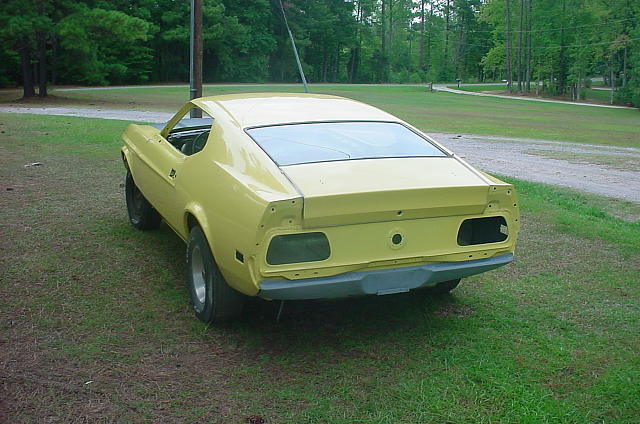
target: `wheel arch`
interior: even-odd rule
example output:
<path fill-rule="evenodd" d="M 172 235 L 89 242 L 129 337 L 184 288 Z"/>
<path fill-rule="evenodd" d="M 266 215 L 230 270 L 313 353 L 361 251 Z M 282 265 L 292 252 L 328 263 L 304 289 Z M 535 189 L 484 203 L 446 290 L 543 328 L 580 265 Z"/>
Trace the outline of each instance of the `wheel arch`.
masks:
<path fill-rule="evenodd" d="M 223 253 L 225 245 L 215 234 L 214 230 L 210 225 L 203 208 L 193 202 L 185 208 L 182 231 L 186 232 L 183 240 L 187 241 L 192 228 L 197 225 L 201 228 L 209 246 L 214 261 L 218 267 L 226 282 L 230 287 L 243 294 L 253 296 L 257 294 L 258 288 L 246 283 L 238 283 L 238 279 L 233 277 L 233 273 L 229 274 L 229 265 L 230 259 L 224 257 Z M 231 262 L 235 261 L 234 258 Z"/>
<path fill-rule="evenodd" d="M 206 238 L 212 253 L 215 258 L 216 254 L 212 241 L 213 237 L 210 236 L 212 232 L 204 210 L 199 204 L 193 202 L 188 204 L 185 209 L 182 228 L 180 229 L 184 232 L 185 240 L 188 239 L 190 233 L 193 227 L 197 225 L 201 228 Z"/>
<path fill-rule="evenodd" d="M 128 147 L 127 146 L 123 146 L 121 150 L 121 158 L 126 169 L 126 170 L 130 172 L 129 160 L 130 158 L 131 153 Z"/>

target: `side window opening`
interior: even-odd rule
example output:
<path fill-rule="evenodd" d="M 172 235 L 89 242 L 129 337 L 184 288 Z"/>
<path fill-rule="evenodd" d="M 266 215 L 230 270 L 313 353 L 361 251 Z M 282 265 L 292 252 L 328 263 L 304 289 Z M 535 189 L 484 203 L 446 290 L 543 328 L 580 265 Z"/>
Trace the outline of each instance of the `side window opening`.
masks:
<path fill-rule="evenodd" d="M 191 155 L 196 153 L 202 150 L 206 144 L 207 140 L 209 136 L 210 132 L 209 130 L 202 132 L 195 137 L 190 139 L 184 143 L 180 149 L 183 154 L 187 155 Z"/>
<path fill-rule="evenodd" d="M 205 147 L 213 122 L 213 118 L 208 115 L 204 111 L 200 110 L 201 118 L 189 118 L 189 110 L 183 117 L 169 132 L 167 140 L 172 146 L 187 156 L 197 153 Z"/>

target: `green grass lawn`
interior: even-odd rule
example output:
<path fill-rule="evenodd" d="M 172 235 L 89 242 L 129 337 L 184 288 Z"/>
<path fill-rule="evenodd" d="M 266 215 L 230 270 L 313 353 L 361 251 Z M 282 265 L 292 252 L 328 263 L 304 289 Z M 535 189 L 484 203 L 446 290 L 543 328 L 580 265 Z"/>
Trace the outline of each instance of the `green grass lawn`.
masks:
<path fill-rule="evenodd" d="M 636 422 L 640 405 L 640 227 L 637 206 L 530 183 L 514 181 L 520 194 L 523 225 L 514 264 L 465 280 L 451 296 L 431 297 L 418 293 L 323 302 L 288 302 L 281 323 L 274 322 L 278 304 L 252 299 L 240 321 L 226 326 L 204 326 L 192 314 L 185 285 L 184 244 L 168 228 L 146 233 L 136 231 L 127 223 L 122 186 L 124 174 L 118 151 L 125 121 L 0 114 L 1 200 L 0 227 L 0 422 L 170 422 L 247 423 L 251 415 L 263 416 L 267 423 L 625 423 Z M 415 106 L 364 89 L 357 95 L 405 110 Z M 635 222 L 614 218 L 611 208 L 636 211 Z M 456 97 L 415 93 L 410 99 L 435 98 L 455 102 Z M 23 167 L 37 160 L 43 166 Z"/>
<path fill-rule="evenodd" d="M 352 98 L 377 106 L 404 119 L 427 132 L 467 133 L 513 137 L 520 137 L 579 142 L 584 143 L 640 147 L 640 111 L 631 109 L 627 110 L 598 108 L 576 105 L 540 103 L 521 100 L 469 96 L 440 92 L 428 92 L 424 87 L 398 86 L 312 85 L 312 92 L 331 94 Z M 172 87 L 152 88 L 139 87 L 134 88 L 103 90 L 89 90 L 53 93 L 59 96 L 64 96 L 77 104 L 174 112 L 188 99 L 188 89 L 184 87 Z M 205 86 L 204 95 L 246 92 L 282 91 L 289 92 L 302 92 L 301 86 L 266 85 L 261 87 L 252 86 L 238 87 Z"/>
<path fill-rule="evenodd" d="M 611 97 L 611 90 L 601 90 L 589 89 L 585 89 L 585 95 L 587 100 L 595 100 L 604 103 L 609 104 Z"/>

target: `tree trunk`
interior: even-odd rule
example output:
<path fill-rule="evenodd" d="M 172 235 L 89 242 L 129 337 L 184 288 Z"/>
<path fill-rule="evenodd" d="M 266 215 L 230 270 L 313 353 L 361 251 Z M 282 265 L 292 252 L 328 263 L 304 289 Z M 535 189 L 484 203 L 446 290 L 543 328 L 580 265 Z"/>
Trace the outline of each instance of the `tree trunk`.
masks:
<path fill-rule="evenodd" d="M 385 0 L 382 0 L 381 3 L 381 49 L 383 56 L 386 55 L 386 4 Z"/>
<path fill-rule="evenodd" d="M 38 56 L 38 73 L 39 97 L 46 97 L 47 95 L 47 44 L 47 34 L 41 27 L 36 33 Z M 39 1 L 39 14 L 44 18 L 46 18 L 45 3 L 44 1 Z"/>
<path fill-rule="evenodd" d="M 448 60 L 448 48 L 449 34 L 450 12 L 450 0 L 446 0 L 445 19 L 445 26 L 444 30 L 445 34 L 444 47 L 444 64 L 445 68 L 448 64 L 447 62 Z"/>
<path fill-rule="evenodd" d="M 507 90 L 510 95 L 512 91 L 512 45 L 511 22 L 511 17 L 510 6 L 511 0 L 505 0 L 506 14 L 506 55 L 507 65 L 506 63 L 507 71 Z"/>
<path fill-rule="evenodd" d="M 526 69 L 526 88 L 527 94 L 531 92 L 532 54 L 532 31 L 533 9 L 533 0 L 528 0 L 528 5 L 527 40 L 527 46 Z"/>
<path fill-rule="evenodd" d="M 611 87 L 610 98 L 610 104 L 613 105 L 614 99 L 614 95 L 615 83 L 613 67 L 613 59 L 611 59 L 610 66 L 610 83 Z"/>
<path fill-rule="evenodd" d="M 627 83 L 627 57 L 628 57 L 627 52 L 627 48 L 626 44 L 624 48 L 623 59 L 623 64 L 622 83 L 622 87 L 626 87 Z"/>
<path fill-rule="evenodd" d="M 462 79 L 463 61 L 464 45 L 465 47 L 466 38 L 463 26 L 461 24 L 458 36 L 458 42 L 456 48 L 456 54 L 455 58 L 456 68 L 456 75 L 457 79 Z"/>
<path fill-rule="evenodd" d="M 388 13 L 389 17 L 388 22 L 389 22 L 388 41 L 388 45 L 391 52 L 393 51 L 394 47 L 393 45 L 394 41 L 394 20 L 393 11 L 394 5 L 393 0 L 387 0 L 388 2 Z"/>
<path fill-rule="evenodd" d="M 540 94 L 541 86 L 542 84 L 540 72 L 538 72 L 538 76 L 536 86 L 536 96 L 539 96 Z M 540 69 L 540 57 L 538 54 L 538 69 Z"/>
<path fill-rule="evenodd" d="M 424 60 L 425 56 L 425 0 L 421 0 L 420 5 L 421 8 L 420 13 L 420 32 L 419 55 L 419 69 L 424 72 L 425 66 Z"/>
<path fill-rule="evenodd" d="M 58 60 L 57 62 L 58 52 L 58 41 L 56 35 L 52 36 L 52 62 L 50 67 L 51 71 L 51 79 L 52 85 L 56 85 L 57 83 L 57 68 Z"/>
<path fill-rule="evenodd" d="M 38 40 L 38 52 L 39 74 L 38 80 L 39 88 L 39 97 L 47 97 L 47 66 L 46 59 L 47 55 L 46 44 L 46 36 L 43 31 L 39 31 L 37 36 Z"/>
<path fill-rule="evenodd" d="M 560 30 L 560 45 L 559 60 L 558 79 L 559 93 L 564 95 L 566 86 L 567 78 L 567 62 L 565 48 L 565 40 L 564 23 Z M 565 17 L 566 15 L 566 0 L 563 0 L 562 5 L 562 16 Z"/>
<path fill-rule="evenodd" d="M 326 48 L 323 52 L 322 61 L 321 74 L 320 78 L 322 82 L 327 82 L 327 70 L 328 62 Z"/>
<path fill-rule="evenodd" d="M 433 25 L 429 25 L 428 33 L 427 46 L 427 52 L 426 63 L 425 65 L 427 70 L 431 68 L 432 52 L 432 31 Z M 430 18 L 430 22 L 433 22 L 433 5 L 432 5 L 430 0 L 429 1 L 430 11 L 429 15 L 431 19 Z"/>
<path fill-rule="evenodd" d="M 35 96 L 35 90 L 33 80 L 31 61 L 31 49 L 29 44 L 29 40 L 24 36 L 21 40 L 21 47 L 20 49 L 22 66 L 23 82 L 23 98 L 31 97 Z"/>
<path fill-rule="evenodd" d="M 518 45 L 517 54 L 518 52 L 517 61 L 517 68 L 518 90 L 521 93 L 523 93 L 523 84 L 522 86 L 523 78 L 523 60 L 522 62 L 523 50 L 524 17 L 525 11 L 524 4 L 525 0 L 520 0 L 519 26 Z"/>
<path fill-rule="evenodd" d="M 351 50 L 351 56 L 349 64 L 349 71 L 348 80 L 350 84 L 357 80 L 357 76 L 358 70 L 360 51 L 359 53 L 360 48 L 357 47 Z"/>
<path fill-rule="evenodd" d="M 356 47 L 352 48 L 351 53 L 351 57 L 348 65 L 349 67 L 348 80 L 350 84 L 357 78 L 357 74 L 359 66 L 360 54 L 360 50 L 362 45 L 361 32 L 361 27 L 363 20 L 362 0 L 358 0 L 356 6 L 356 15 L 357 19 L 356 34 Z"/>

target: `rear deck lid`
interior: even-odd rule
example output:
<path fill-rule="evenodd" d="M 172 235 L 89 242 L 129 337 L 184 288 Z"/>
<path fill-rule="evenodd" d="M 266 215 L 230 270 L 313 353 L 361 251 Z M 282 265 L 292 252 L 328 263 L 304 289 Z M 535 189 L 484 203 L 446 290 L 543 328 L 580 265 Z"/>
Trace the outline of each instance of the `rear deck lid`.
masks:
<path fill-rule="evenodd" d="M 475 172 L 453 157 L 436 157 L 386 158 L 336 161 L 283 166 L 282 170 L 303 195 L 304 199 L 303 217 L 305 226 L 343 225 L 367 222 L 482 213 L 486 206 L 489 184 Z"/>

